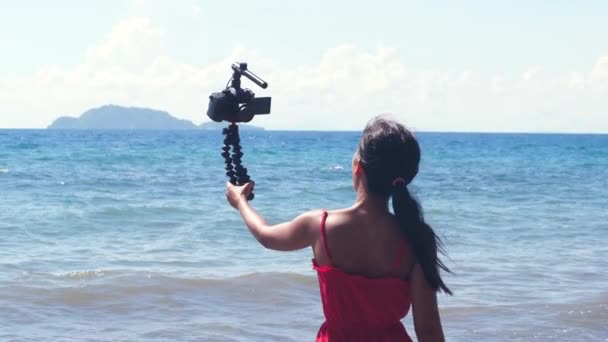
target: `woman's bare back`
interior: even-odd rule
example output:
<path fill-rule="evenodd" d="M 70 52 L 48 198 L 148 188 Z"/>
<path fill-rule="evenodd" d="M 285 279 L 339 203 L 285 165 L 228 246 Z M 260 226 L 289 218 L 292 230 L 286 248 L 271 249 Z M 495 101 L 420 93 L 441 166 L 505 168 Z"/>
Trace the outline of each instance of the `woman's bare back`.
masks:
<path fill-rule="evenodd" d="M 331 258 L 331 263 L 326 254 L 321 237 L 313 246 L 315 260 L 321 265 L 332 265 L 349 274 L 356 274 L 372 278 L 397 277 L 404 279 L 408 276 L 414 261 L 413 255 L 407 243 L 403 255 L 398 261 L 397 260 L 400 250 L 406 241 L 404 234 L 400 230 L 399 226 L 394 216 L 387 211 L 383 212 L 370 212 L 362 208 L 353 207 L 329 212 L 326 222 L 326 237 L 327 245 Z M 321 223 L 321 215 L 319 215 L 319 227 Z M 397 268 L 393 269 L 397 261 Z"/>

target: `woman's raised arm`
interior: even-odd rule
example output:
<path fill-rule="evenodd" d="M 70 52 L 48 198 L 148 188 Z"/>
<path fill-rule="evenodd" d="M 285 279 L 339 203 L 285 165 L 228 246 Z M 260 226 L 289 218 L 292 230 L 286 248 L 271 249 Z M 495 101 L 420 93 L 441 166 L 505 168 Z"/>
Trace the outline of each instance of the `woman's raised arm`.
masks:
<path fill-rule="evenodd" d="M 255 183 L 251 182 L 241 186 L 237 186 L 227 183 L 226 195 L 229 202 L 233 207 L 239 210 L 243 219 L 254 237 L 266 248 L 275 250 L 286 251 L 296 250 L 308 247 L 314 244 L 317 239 L 320 232 L 318 224 L 321 216 L 321 211 L 314 211 L 305 213 L 300 215 L 291 221 L 278 224 L 273 226 L 269 225 L 263 217 L 252 208 L 246 198 L 253 189 Z"/>

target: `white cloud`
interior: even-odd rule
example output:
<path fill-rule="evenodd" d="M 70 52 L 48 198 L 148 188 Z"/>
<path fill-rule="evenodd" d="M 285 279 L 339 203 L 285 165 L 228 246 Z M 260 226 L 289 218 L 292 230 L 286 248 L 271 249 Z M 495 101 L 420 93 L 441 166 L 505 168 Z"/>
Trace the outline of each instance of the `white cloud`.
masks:
<path fill-rule="evenodd" d="M 587 70 L 564 73 L 549 72 L 540 66 L 532 66 L 518 74 L 488 74 L 470 70 L 458 71 L 418 70 L 403 63 L 397 51 L 386 46 L 368 51 L 353 45 L 344 45 L 329 49 L 317 63 L 292 65 L 275 61 L 243 46 L 236 46 L 230 55 L 209 65 L 191 65 L 177 62 L 169 57 L 167 32 L 144 16 L 121 21 L 98 45 L 90 47 L 82 64 L 72 68 L 48 66 L 33 74 L 0 78 L 0 102 L 3 106 L 0 127 L 45 127 L 58 115 L 77 115 L 88 108 L 108 103 L 151 107 L 167 110 L 177 116 L 197 122 L 206 121 L 205 114 L 209 92 L 221 90 L 230 75 L 230 64 L 237 60 L 248 61 L 254 71 L 271 83 L 266 92 L 249 83 L 244 83 L 260 96 L 271 95 L 273 99 L 273 114 L 256 119 L 256 123 L 272 128 L 337 129 L 360 129 L 370 116 L 383 112 L 392 112 L 415 128 L 441 130 L 532 131 L 608 131 L 608 56 L 601 57 Z"/>
<path fill-rule="evenodd" d="M 597 60 L 593 68 L 593 73 L 599 76 L 608 77 L 608 56 L 603 56 Z"/>
<path fill-rule="evenodd" d="M 194 17 L 198 17 L 200 15 L 201 11 L 201 10 L 200 6 L 196 5 L 195 4 L 192 8 L 192 14 Z"/>
<path fill-rule="evenodd" d="M 155 62 L 156 59 L 161 58 L 167 49 L 167 37 L 165 31 L 153 26 L 150 18 L 139 18 L 135 17 L 121 22 L 115 27 L 111 31 L 105 38 L 104 42 L 87 50 L 85 65 L 103 68 L 123 68 L 128 71 L 134 71 Z"/>

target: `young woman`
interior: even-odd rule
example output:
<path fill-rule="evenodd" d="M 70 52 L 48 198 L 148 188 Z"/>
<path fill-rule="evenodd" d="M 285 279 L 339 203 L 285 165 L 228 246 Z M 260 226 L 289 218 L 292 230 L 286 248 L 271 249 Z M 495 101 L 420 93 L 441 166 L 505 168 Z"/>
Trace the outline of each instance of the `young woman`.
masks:
<path fill-rule="evenodd" d="M 418 202 L 410 195 L 407 186 L 417 174 L 420 160 L 420 147 L 413 134 L 401 124 L 383 117 L 376 117 L 367 124 L 352 163 L 352 179 L 357 195 L 354 205 L 348 208 L 330 211 L 320 210 L 304 213 L 292 221 L 271 226 L 251 206 L 246 199 L 255 185 L 234 186 L 228 183 L 226 194 L 229 203 L 239 211 L 252 234 L 264 247 L 275 250 L 290 251 L 311 246 L 314 254 L 313 267 L 317 271 L 325 319 L 317 335 L 317 341 L 411 341 L 401 321 L 412 306 L 415 329 L 418 341 L 443 341 L 444 337 L 439 317 L 436 293 L 442 291 L 451 294 L 440 275 L 440 269 L 449 271 L 438 258 L 440 243 L 432 228 L 425 222 Z M 394 215 L 389 210 L 389 201 L 392 197 Z"/>

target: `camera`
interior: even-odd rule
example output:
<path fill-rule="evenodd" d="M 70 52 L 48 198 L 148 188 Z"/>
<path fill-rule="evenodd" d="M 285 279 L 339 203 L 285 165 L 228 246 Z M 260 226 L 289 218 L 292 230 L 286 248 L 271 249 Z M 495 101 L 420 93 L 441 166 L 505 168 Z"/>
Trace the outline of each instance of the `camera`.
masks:
<path fill-rule="evenodd" d="M 247 170 L 242 164 L 242 159 L 243 155 L 239 131 L 238 122 L 248 122 L 252 120 L 255 115 L 264 114 L 270 114 L 271 98 L 267 97 L 256 98 L 254 93 L 249 89 L 245 89 L 241 88 L 241 76 L 244 76 L 265 90 L 269 84 L 247 69 L 247 63 L 241 63 L 237 62 L 232 64 L 233 74 L 226 87 L 223 91 L 211 94 L 209 97 L 209 104 L 207 112 L 208 117 L 216 122 L 227 121 L 232 123 L 221 131 L 224 136 L 224 143 L 221 154 L 224 159 L 226 165 L 225 170 L 230 182 L 235 185 L 243 185 L 251 181 Z M 251 200 L 255 197 L 252 191 L 246 199 Z"/>
<path fill-rule="evenodd" d="M 256 98 L 254 93 L 249 89 L 245 89 L 241 88 L 241 76 L 245 76 L 261 88 L 266 89 L 268 84 L 249 70 L 246 63 L 235 62 L 232 65 L 233 74 L 227 85 L 226 89 L 220 92 L 212 93 L 209 97 L 209 104 L 207 114 L 210 119 L 216 122 L 226 121 L 234 123 L 239 122 L 248 122 L 252 120 L 255 115 L 266 114 L 270 114 L 271 102 L 271 97 L 262 97 Z"/>

